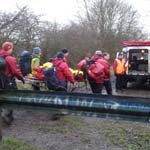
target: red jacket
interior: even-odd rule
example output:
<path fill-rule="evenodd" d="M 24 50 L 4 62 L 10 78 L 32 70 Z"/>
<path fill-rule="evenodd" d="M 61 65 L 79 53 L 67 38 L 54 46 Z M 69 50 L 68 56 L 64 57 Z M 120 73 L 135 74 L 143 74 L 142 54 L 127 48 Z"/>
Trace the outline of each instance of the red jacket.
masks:
<path fill-rule="evenodd" d="M 54 66 L 57 66 L 58 64 L 57 71 L 59 80 L 61 80 L 70 81 L 73 85 L 75 82 L 73 75 L 69 69 L 68 64 L 62 59 L 55 59 L 57 60 L 53 60 L 53 62 L 52 62 Z"/>
<path fill-rule="evenodd" d="M 110 79 L 110 64 L 107 60 L 102 57 L 96 55 L 91 58 L 96 61 L 97 62 L 98 62 L 102 65 L 104 66 L 104 72 L 105 74 L 104 79 Z"/>
<path fill-rule="evenodd" d="M 0 55 L 5 56 L 6 56 L 5 59 L 7 64 L 3 72 L 5 76 L 10 77 L 17 77 L 18 79 L 22 79 L 23 77 L 22 73 L 21 72 L 19 67 L 17 67 L 17 65 L 16 58 L 12 56 L 6 51 L 2 49 L 1 51 L 0 49 Z"/>
<path fill-rule="evenodd" d="M 94 79 L 96 83 L 103 83 L 104 81 L 104 66 L 102 65 L 98 62 L 94 63 L 96 64 L 91 64 L 89 68 L 87 68 L 89 76 L 93 78 Z M 89 58 L 86 58 L 82 60 L 78 63 L 77 68 L 78 70 L 82 70 L 86 69 L 86 65 Z M 98 72 L 100 70 L 102 70 L 102 72 L 100 73 L 95 73 Z M 91 57 L 90 61 L 92 59 Z"/>
<path fill-rule="evenodd" d="M 95 62 L 95 63 L 90 65 L 88 69 L 88 73 L 90 77 L 92 77 L 95 81 L 97 83 L 103 84 L 104 82 L 104 74 L 105 76 L 104 71 L 104 66 L 99 63 L 100 62 Z"/>
<path fill-rule="evenodd" d="M 87 67 L 86 66 L 87 60 L 90 59 L 86 57 L 80 61 L 77 65 L 77 70 L 80 70 L 78 71 L 83 70 Z"/>

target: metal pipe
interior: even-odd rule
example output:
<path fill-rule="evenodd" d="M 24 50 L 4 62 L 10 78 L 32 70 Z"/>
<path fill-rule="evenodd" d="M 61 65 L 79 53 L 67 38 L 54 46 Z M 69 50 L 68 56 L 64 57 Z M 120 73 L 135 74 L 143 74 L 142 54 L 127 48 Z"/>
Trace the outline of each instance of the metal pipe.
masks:
<path fill-rule="evenodd" d="M 133 97 L 117 96 L 98 95 L 92 94 L 70 93 L 51 92 L 47 91 L 22 91 L 24 90 L 18 91 L 20 90 L 14 91 L 13 90 L 7 91 L 1 90 L 0 93 L 0 107 L 12 107 L 16 106 L 18 108 L 22 106 L 23 107 L 32 107 L 32 109 L 36 108 L 41 110 L 42 108 L 46 109 L 50 111 L 53 109 L 56 109 L 56 111 L 60 111 L 66 109 L 68 113 L 73 114 L 88 116 L 92 116 L 98 117 L 109 118 L 122 119 L 135 121 L 150 122 L 150 102 L 149 98 L 137 98 Z"/>

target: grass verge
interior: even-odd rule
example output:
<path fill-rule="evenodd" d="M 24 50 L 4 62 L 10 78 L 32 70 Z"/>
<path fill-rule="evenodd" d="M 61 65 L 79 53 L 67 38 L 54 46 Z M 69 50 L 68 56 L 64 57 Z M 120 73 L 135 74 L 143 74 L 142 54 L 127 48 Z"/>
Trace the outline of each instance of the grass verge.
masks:
<path fill-rule="evenodd" d="M 4 138 L 2 141 L 2 150 L 41 150 L 38 148 L 36 148 L 29 145 L 25 143 L 14 138 Z"/>
<path fill-rule="evenodd" d="M 33 127 L 37 128 L 42 131 L 47 131 L 53 133 L 61 133 L 65 134 L 70 133 L 77 130 L 81 130 L 83 125 L 83 123 L 81 119 L 82 118 L 70 116 L 64 116 L 66 117 L 61 117 L 59 120 L 55 121 L 54 121 L 50 124 L 43 123 L 37 124 L 33 124 Z"/>
<path fill-rule="evenodd" d="M 150 148 L 150 129 L 148 128 L 144 128 L 144 125 L 143 127 L 139 124 L 127 122 L 116 122 L 110 125 L 105 125 L 105 126 L 102 131 L 108 141 L 108 142 L 112 144 L 120 147 L 126 150 L 149 150 Z"/>

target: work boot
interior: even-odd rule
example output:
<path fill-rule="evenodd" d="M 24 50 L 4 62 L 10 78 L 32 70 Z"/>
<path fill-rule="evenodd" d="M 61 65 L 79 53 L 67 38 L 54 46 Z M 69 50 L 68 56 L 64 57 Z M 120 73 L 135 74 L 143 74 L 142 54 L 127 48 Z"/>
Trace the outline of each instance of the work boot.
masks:
<path fill-rule="evenodd" d="M 1 115 L 2 121 L 8 125 L 10 125 L 14 119 L 13 114 L 13 110 L 9 109 L 2 109 Z"/>

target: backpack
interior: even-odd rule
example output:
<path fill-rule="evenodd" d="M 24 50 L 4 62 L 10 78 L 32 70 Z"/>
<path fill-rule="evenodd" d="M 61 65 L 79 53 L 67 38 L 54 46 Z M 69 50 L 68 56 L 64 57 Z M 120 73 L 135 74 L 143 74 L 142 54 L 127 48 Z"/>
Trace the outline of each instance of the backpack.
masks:
<path fill-rule="evenodd" d="M 98 62 L 97 62 L 94 60 L 88 60 L 87 63 L 87 68 L 86 66 L 87 69 L 88 77 L 96 80 L 100 78 L 102 77 L 100 76 L 104 76 L 103 68 L 104 69 L 103 65 L 102 65 Z"/>
<path fill-rule="evenodd" d="M 53 66 L 51 68 L 47 68 L 43 70 L 43 72 L 45 76 L 45 78 L 48 89 L 53 90 L 55 90 L 60 87 L 60 80 L 58 78 L 57 71 L 57 67 L 62 63 L 57 64 L 59 65 Z"/>
<path fill-rule="evenodd" d="M 20 63 L 19 61 L 21 71 L 23 75 L 24 76 L 25 76 L 30 73 L 31 73 L 31 66 L 32 56 L 30 52 L 25 50 L 25 51 L 22 52 L 20 56 Z"/>
<path fill-rule="evenodd" d="M 1 73 L 4 69 L 6 65 L 6 62 L 5 57 L 6 57 L 8 56 L 4 56 L 0 55 L 0 71 Z"/>

